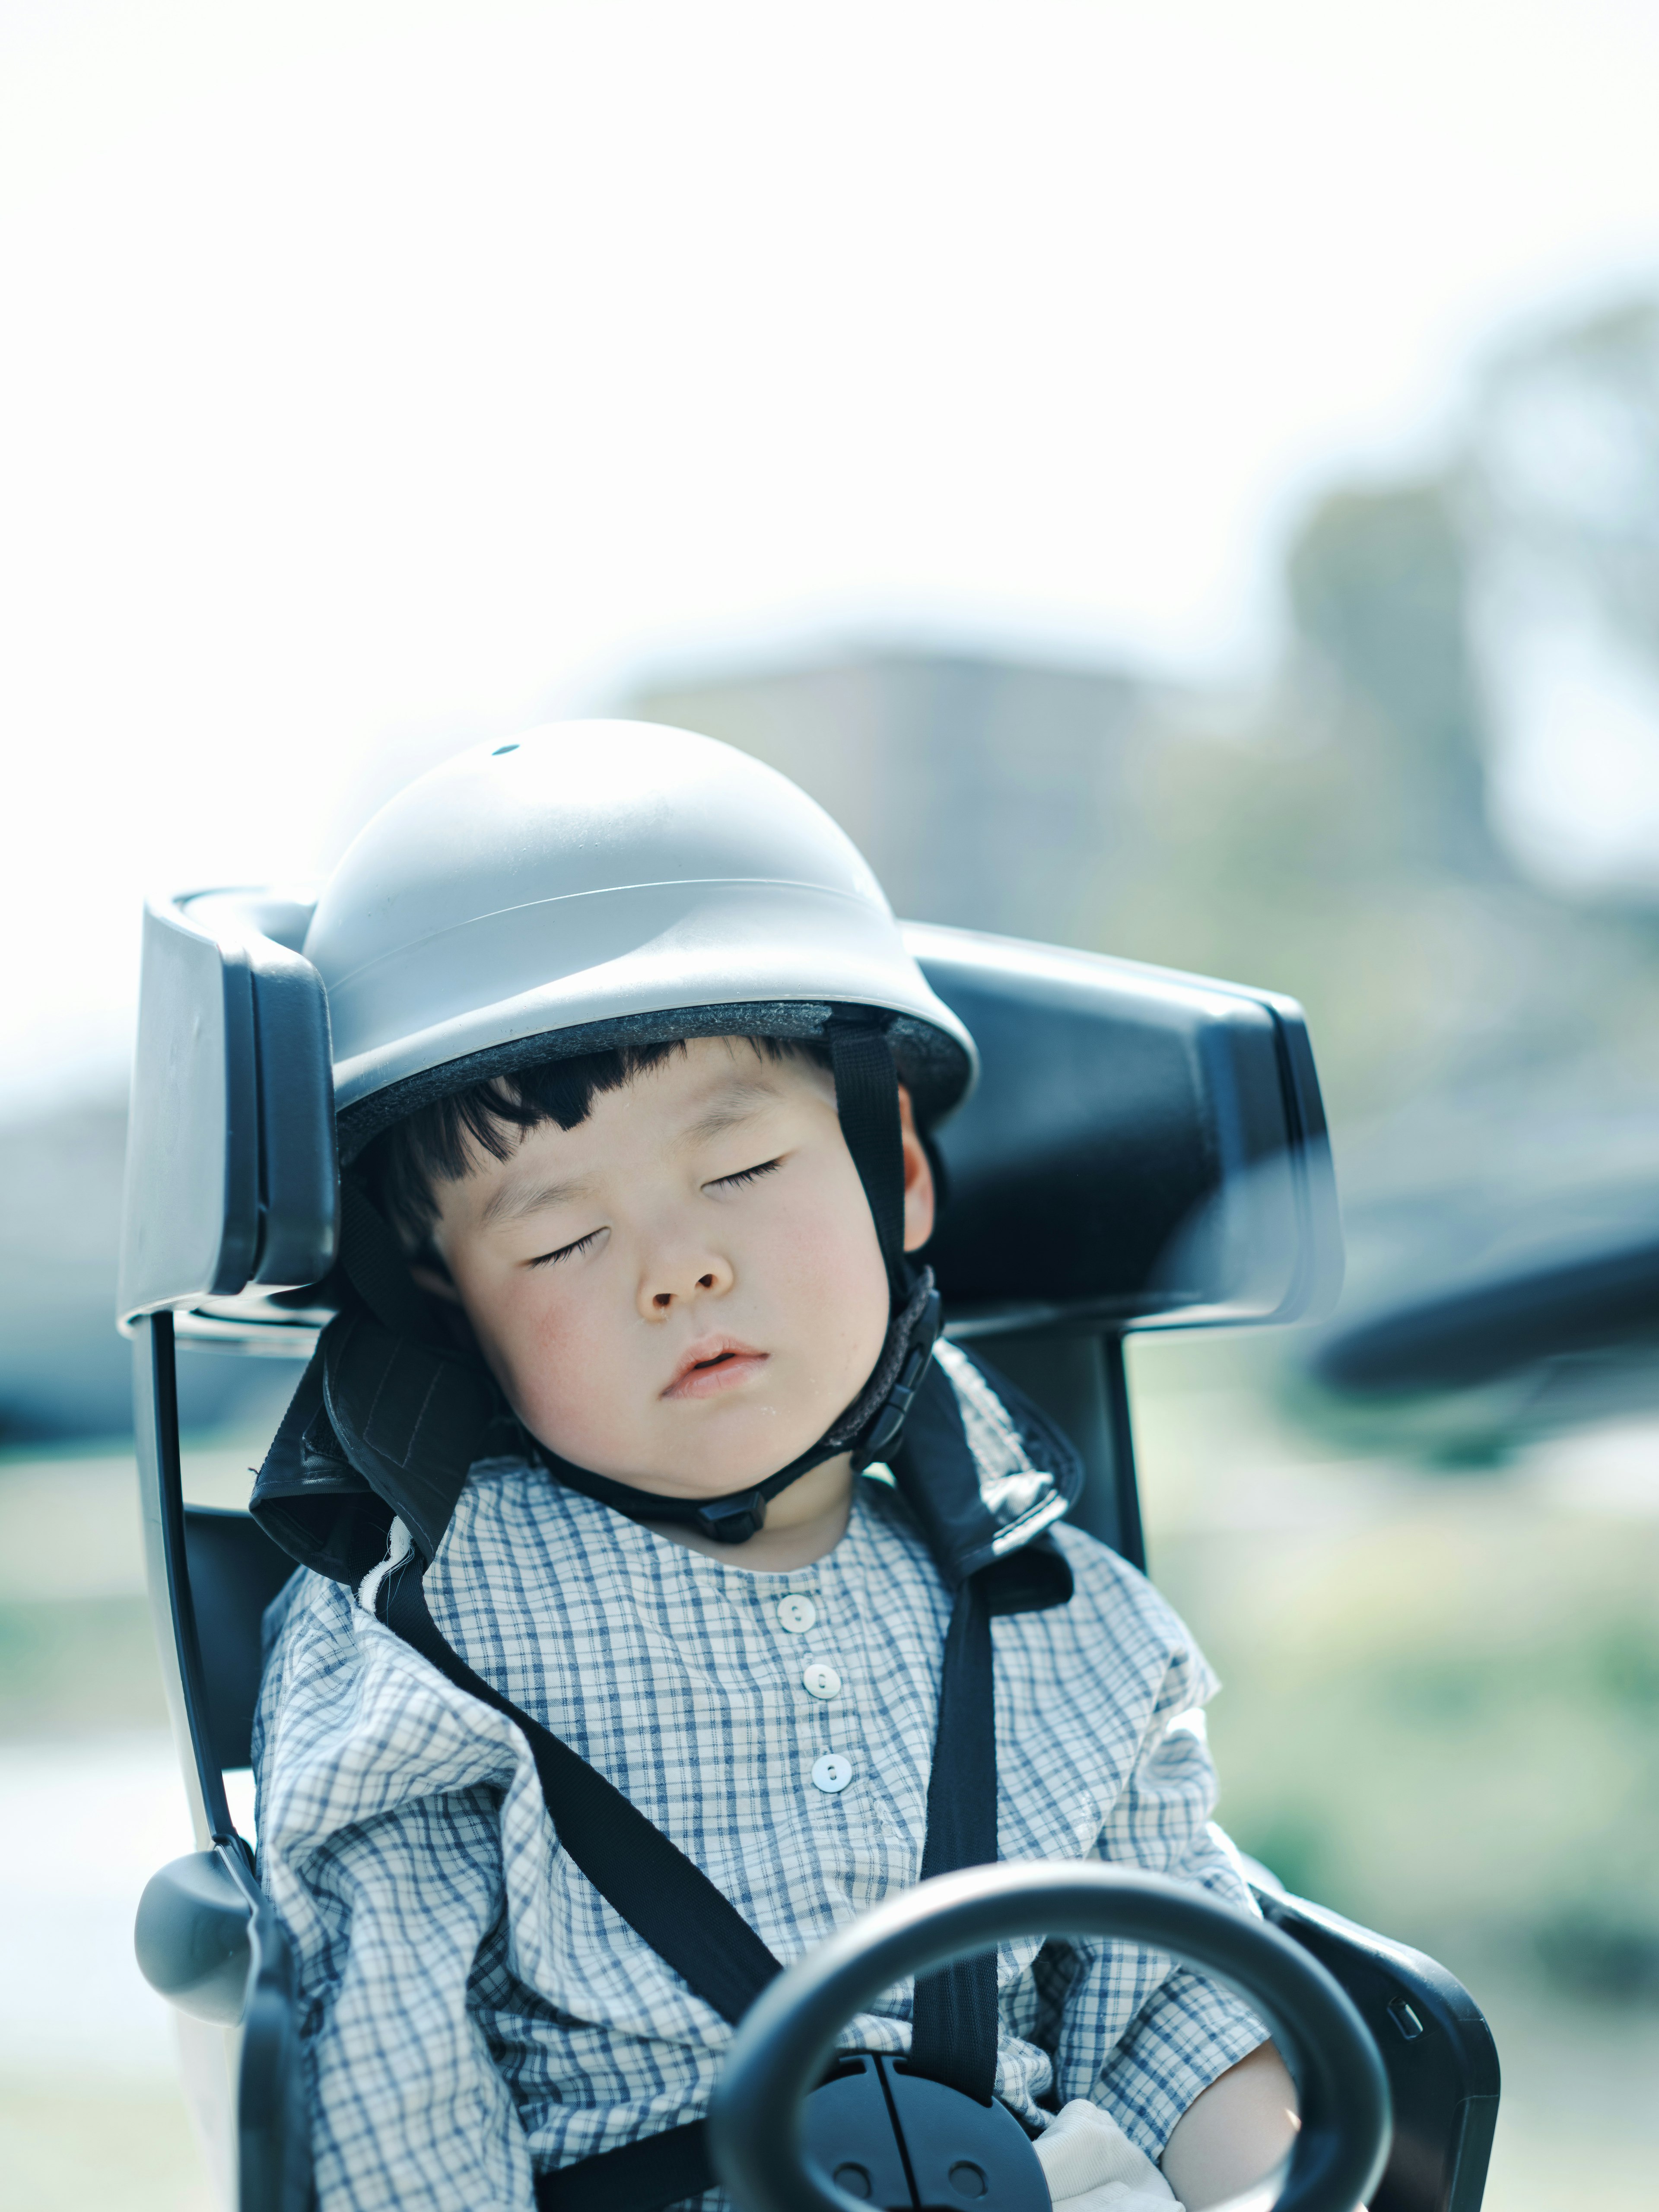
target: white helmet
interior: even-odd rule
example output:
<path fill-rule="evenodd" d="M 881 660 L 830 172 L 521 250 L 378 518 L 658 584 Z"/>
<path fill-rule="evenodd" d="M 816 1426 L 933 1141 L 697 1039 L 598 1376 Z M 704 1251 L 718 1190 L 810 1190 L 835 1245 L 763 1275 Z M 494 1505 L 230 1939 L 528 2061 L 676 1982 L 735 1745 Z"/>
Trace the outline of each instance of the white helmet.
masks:
<path fill-rule="evenodd" d="M 562 1481 L 635 1518 L 687 1520 L 723 1540 L 741 1540 L 763 1525 L 767 1502 L 812 1467 L 847 1449 L 860 1467 L 893 1447 L 927 1371 L 941 1316 L 930 1269 L 913 1270 L 902 1253 L 903 1182 L 897 1079 L 907 1081 L 924 1127 L 961 1100 L 975 1073 L 972 1039 L 926 983 L 866 864 L 829 817 L 783 776 L 717 741 L 660 726 L 595 720 L 555 726 L 464 755 L 416 781 L 378 813 L 345 854 L 315 910 L 302 948 L 328 993 L 342 1159 L 416 1109 L 490 1077 L 562 1056 L 702 1033 L 824 1038 L 829 1042 L 842 1133 L 866 1194 L 893 1294 L 886 1342 L 864 1389 L 819 1441 L 758 1485 L 722 1498 L 676 1500 L 603 1477 L 537 1449 Z M 434 1340 L 389 1226 L 354 1177 L 343 1189 L 342 1300 L 259 1474 L 252 1506 L 279 1542 L 325 1572 L 367 1571 L 352 1547 L 384 1533 L 352 1500 L 366 1486 L 432 1557 L 469 1468 L 495 1430 L 499 1393 L 483 1369 Z"/>
<path fill-rule="evenodd" d="M 343 1154 L 349 1159 L 381 1128 L 431 1100 L 514 1066 L 611 1045 L 698 1034 L 821 1035 L 838 1006 L 875 1010 L 926 1127 L 964 1097 L 977 1068 L 972 1038 L 924 981 L 868 865 L 829 816 L 788 780 L 749 756 L 704 736 L 645 722 L 591 720 L 553 725 L 460 755 L 410 785 L 375 815 L 343 856 L 317 907 L 302 949 L 327 987 Z"/>

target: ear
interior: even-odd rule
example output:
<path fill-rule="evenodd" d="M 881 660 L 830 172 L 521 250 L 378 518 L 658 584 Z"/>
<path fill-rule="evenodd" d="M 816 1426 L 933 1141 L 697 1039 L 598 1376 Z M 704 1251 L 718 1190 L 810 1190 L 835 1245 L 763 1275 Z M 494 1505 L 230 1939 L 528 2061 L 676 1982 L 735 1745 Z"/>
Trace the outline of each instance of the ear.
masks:
<path fill-rule="evenodd" d="M 902 1083 L 898 1087 L 904 1174 L 904 1249 L 910 1252 L 926 1244 L 933 1231 L 935 1214 L 935 1188 L 931 1165 L 915 1127 L 911 1097 Z"/>

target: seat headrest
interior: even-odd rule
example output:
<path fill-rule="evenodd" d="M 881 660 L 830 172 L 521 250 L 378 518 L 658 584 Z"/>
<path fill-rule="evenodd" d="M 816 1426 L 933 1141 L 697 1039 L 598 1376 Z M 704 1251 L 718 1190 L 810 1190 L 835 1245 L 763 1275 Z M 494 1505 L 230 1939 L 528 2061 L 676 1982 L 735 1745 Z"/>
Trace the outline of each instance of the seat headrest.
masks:
<path fill-rule="evenodd" d="M 1280 1321 L 1328 1311 L 1340 1281 L 1340 1242 L 1330 1152 L 1301 1009 L 1271 994 L 1114 959 L 943 927 L 907 926 L 906 940 L 933 988 L 977 1038 L 985 1063 L 978 1091 L 937 1135 L 950 1193 L 927 1256 L 939 1278 L 952 1333 Z M 338 1202 L 326 1001 L 320 979 L 298 951 L 308 907 L 268 892 L 162 902 L 148 909 L 124 1220 L 119 1316 L 173 1308 L 182 1334 L 295 1351 L 316 1320 L 301 1298 L 270 1297 L 321 1279 L 336 1257 Z"/>
<path fill-rule="evenodd" d="M 1117 1328 L 1292 1321 L 1328 1313 L 1341 1284 L 1341 1239 L 1328 1136 L 1302 1009 L 1284 997 L 1131 962 L 952 929 L 909 926 L 905 938 L 933 988 L 970 1028 L 982 1052 L 982 1079 L 965 1106 L 939 1133 L 951 1194 L 928 1252 L 956 1334 L 1098 1324 Z"/>

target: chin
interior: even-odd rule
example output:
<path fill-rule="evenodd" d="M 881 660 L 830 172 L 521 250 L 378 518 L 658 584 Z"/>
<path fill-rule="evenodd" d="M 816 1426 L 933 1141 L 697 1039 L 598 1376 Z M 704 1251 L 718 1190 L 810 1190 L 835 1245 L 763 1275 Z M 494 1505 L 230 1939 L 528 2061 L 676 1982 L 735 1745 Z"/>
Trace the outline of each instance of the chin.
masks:
<path fill-rule="evenodd" d="M 678 1455 L 665 1464 L 660 1476 L 645 1477 L 647 1487 L 672 1481 L 682 1494 L 718 1497 L 751 1487 L 775 1474 L 812 1445 L 824 1431 L 817 1428 L 794 1443 L 774 1435 L 744 1450 L 732 1447 L 707 1452 Z"/>
<path fill-rule="evenodd" d="M 678 1497 L 719 1497 L 739 1492 L 766 1480 L 816 1443 L 834 1418 L 833 1414 L 793 1442 L 769 1420 L 762 1435 L 702 1439 L 691 1448 L 641 1448 L 635 1457 L 559 1434 L 559 1425 L 525 1419 L 525 1425 L 550 1453 L 605 1479 Z"/>

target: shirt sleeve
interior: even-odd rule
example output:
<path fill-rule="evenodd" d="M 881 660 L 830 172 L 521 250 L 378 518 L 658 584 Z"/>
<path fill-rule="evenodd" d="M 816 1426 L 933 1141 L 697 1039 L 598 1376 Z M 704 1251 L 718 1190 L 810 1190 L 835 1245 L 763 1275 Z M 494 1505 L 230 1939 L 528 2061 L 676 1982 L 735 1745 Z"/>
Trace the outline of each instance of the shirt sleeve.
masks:
<path fill-rule="evenodd" d="M 502 1936 L 501 1799 L 516 1763 L 482 1709 L 459 1715 L 447 1686 L 335 1588 L 307 1577 L 280 1627 L 262 1692 L 256 1756 L 259 1790 L 259 1875 L 295 1947 L 302 2040 L 311 2100 L 318 2212 L 531 2212 L 533 2182 L 526 2133 L 469 1996 L 473 1979 Z"/>
<path fill-rule="evenodd" d="M 1216 1981 L 1167 1957 L 1129 1944 L 1109 1943 L 1092 1950 L 1081 1965 L 1066 2002 L 1058 2075 L 1065 2084 L 1067 2059 L 1110 2043 L 1096 2077 L 1066 2092 L 1088 2096 L 1111 2114 L 1139 2148 L 1156 2160 L 1186 2110 L 1212 2081 L 1267 2039 L 1269 2032 L 1249 2007 Z M 1211 1819 L 1217 1789 L 1200 1701 L 1212 1692 L 1215 1680 L 1197 1654 L 1188 1650 L 1173 1662 L 1129 1778 L 1099 1833 L 1094 1856 L 1112 1863 L 1135 1866 L 1192 1883 L 1221 1901 L 1255 1916 L 1257 1910 L 1234 1846 Z"/>

